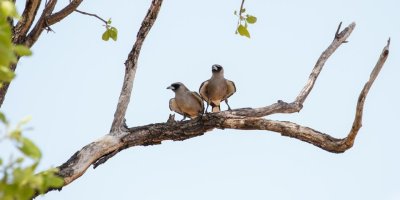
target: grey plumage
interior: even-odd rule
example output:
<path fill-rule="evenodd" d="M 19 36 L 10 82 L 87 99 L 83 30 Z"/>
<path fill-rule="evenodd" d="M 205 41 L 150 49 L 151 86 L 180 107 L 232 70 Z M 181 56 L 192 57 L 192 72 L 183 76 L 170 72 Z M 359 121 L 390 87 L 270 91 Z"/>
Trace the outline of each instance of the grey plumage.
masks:
<path fill-rule="evenodd" d="M 198 93 L 197 92 L 189 91 L 183 83 L 177 82 L 172 84 L 166 89 L 170 89 L 175 92 L 175 98 L 171 98 L 169 102 L 169 106 L 170 110 L 180 114 L 184 116 L 183 121 L 186 117 L 190 117 L 192 119 L 193 119 L 199 116 L 204 113 L 204 104 L 202 99 Z"/>
<path fill-rule="evenodd" d="M 199 88 L 199 92 L 201 96 L 207 103 L 206 112 L 210 104 L 212 107 L 212 112 L 220 112 L 220 104 L 223 100 L 227 104 L 228 110 L 232 110 L 231 109 L 228 103 L 228 98 L 236 92 L 236 88 L 235 83 L 231 81 L 224 78 L 224 70 L 222 66 L 216 64 L 212 66 L 212 77 L 208 80 L 203 82 Z"/>

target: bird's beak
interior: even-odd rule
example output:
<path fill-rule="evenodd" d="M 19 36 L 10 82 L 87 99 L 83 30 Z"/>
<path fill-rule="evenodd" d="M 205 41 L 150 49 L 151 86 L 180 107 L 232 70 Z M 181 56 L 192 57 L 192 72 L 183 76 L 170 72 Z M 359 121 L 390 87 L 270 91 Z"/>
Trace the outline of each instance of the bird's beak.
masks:
<path fill-rule="evenodd" d="M 165 89 L 174 89 L 174 87 L 173 86 L 169 86 Z"/>

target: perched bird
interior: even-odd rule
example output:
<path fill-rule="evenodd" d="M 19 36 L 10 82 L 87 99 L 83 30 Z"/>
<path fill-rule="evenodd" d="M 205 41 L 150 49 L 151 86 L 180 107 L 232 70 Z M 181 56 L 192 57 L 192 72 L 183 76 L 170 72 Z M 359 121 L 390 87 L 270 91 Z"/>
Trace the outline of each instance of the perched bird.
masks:
<path fill-rule="evenodd" d="M 191 117 L 189 118 L 193 119 L 200 115 L 204 113 L 204 104 L 202 99 L 198 93 L 197 92 L 189 91 L 183 83 L 177 82 L 172 84 L 166 89 L 170 89 L 175 92 L 175 98 L 171 98 L 169 102 L 169 106 L 170 110 L 180 114 L 184 116 L 183 120 L 187 118 L 185 117 Z"/>
<path fill-rule="evenodd" d="M 227 104 L 228 110 L 232 110 L 231 109 L 228 103 L 228 98 L 236 92 L 236 88 L 235 83 L 231 81 L 224 78 L 224 68 L 220 65 L 216 64 L 212 66 L 212 77 L 208 80 L 202 83 L 199 89 L 200 96 L 207 102 L 206 112 L 210 104 L 212 107 L 212 112 L 220 112 L 220 104 L 223 100 Z"/>

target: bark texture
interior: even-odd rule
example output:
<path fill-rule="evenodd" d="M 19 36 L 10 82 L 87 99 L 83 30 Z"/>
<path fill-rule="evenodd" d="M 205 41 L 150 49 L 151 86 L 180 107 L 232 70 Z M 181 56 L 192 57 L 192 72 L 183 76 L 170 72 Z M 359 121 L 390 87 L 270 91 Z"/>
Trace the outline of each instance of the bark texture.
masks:
<path fill-rule="evenodd" d="M 366 97 L 373 83 L 384 64 L 389 54 L 390 38 L 380 55 L 376 64 L 371 73 L 369 79 L 360 93 L 357 103 L 355 118 L 351 129 L 346 138 L 336 138 L 311 128 L 287 121 L 268 120 L 262 117 L 277 113 L 288 113 L 299 112 L 302 108 L 304 102 L 311 91 L 326 61 L 336 50 L 341 45 L 346 41 L 355 27 L 355 23 L 352 23 L 340 32 L 340 24 L 334 39 L 327 49 L 322 53 L 311 72 L 308 80 L 303 88 L 293 102 L 289 103 L 280 100 L 273 104 L 264 107 L 256 108 L 243 108 L 215 113 L 210 113 L 206 114 L 201 118 L 185 121 L 175 121 L 171 115 L 166 123 L 158 123 L 135 127 L 128 128 L 124 123 L 124 113 L 114 116 L 121 118 L 114 120 L 113 126 L 116 120 L 122 119 L 120 127 L 115 127 L 111 129 L 110 133 L 97 140 L 87 145 L 77 152 L 66 162 L 59 167 L 59 175 L 64 178 L 65 184 L 64 186 L 69 184 L 81 176 L 91 165 L 95 168 L 126 148 L 137 146 L 144 146 L 161 144 L 165 140 L 181 141 L 205 134 L 215 129 L 265 130 L 279 133 L 283 136 L 294 138 L 311 144 L 329 152 L 336 153 L 342 153 L 352 147 L 356 138 L 358 132 L 361 127 L 363 108 Z M 132 62 L 136 70 L 137 57 L 130 61 L 131 56 L 138 54 L 136 44 L 128 56 L 126 73 L 132 73 L 128 68 L 133 65 L 128 62 Z M 160 10 L 151 7 L 157 6 L 161 6 L 161 2 L 157 4 L 158 0 L 154 0 L 144 21 L 152 19 L 151 12 Z M 125 92 L 127 83 L 125 83 L 120 95 Z M 140 30 L 137 40 L 143 40 L 145 36 L 140 37 Z M 148 26 L 154 22 L 149 23 L 145 22 L 141 26 Z M 132 77 L 128 79 L 126 74 L 125 81 L 129 80 L 133 81 Z M 129 103 L 129 99 L 125 103 Z"/>
<path fill-rule="evenodd" d="M 141 48 L 144 41 L 146 37 L 154 23 L 158 15 L 162 2 L 162 0 L 153 0 L 151 5 L 145 17 L 137 34 L 137 38 L 134 44 L 132 49 L 129 54 L 127 59 L 125 62 L 125 75 L 122 88 L 119 99 L 116 111 L 115 110 L 114 119 L 111 128 L 111 133 L 116 133 L 120 132 L 123 127 L 125 114 L 130 100 L 133 84 L 134 79 L 136 74 L 137 67 L 137 63 Z"/>
<path fill-rule="evenodd" d="M 215 129 L 265 130 L 274 132 L 309 143 L 324 150 L 334 153 L 342 153 L 351 148 L 362 125 L 362 116 L 365 99 L 373 83 L 384 64 L 389 54 L 390 38 L 380 55 L 376 64 L 371 73 L 369 79 L 360 93 L 357 103 L 353 124 L 346 138 L 336 138 L 308 127 L 303 126 L 292 122 L 271 120 L 263 118 L 272 114 L 281 113 L 293 113 L 301 110 L 306 99 L 310 93 L 324 65 L 329 58 L 346 41 L 356 26 L 352 23 L 342 30 L 340 24 L 330 45 L 323 51 L 312 70 L 306 83 L 293 102 L 286 102 L 279 100 L 273 104 L 258 108 L 243 108 L 215 113 L 209 113 L 200 118 L 192 120 L 175 122 L 173 115 L 164 123 L 158 123 L 128 128 L 125 123 L 125 115 L 130 99 L 137 68 L 140 51 L 145 39 L 156 20 L 162 4 L 162 0 L 152 0 L 151 4 L 138 32 L 135 42 L 125 63 L 125 75 L 117 107 L 114 116 L 110 132 L 99 139 L 85 146 L 74 154 L 71 158 L 59 167 L 58 175 L 64 179 L 64 184 L 60 189 L 82 176 L 90 166 L 96 167 L 102 164 L 122 150 L 131 147 L 161 144 L 165 140 L 181 141 L 205 134 Z M 62 20 L 74 11 L 83 0 L 71 0 L 69 4 L 58 12 L 52 13 L 58 0 L 48 0 L 40 17 L 32 28 L 41 0 L 27 0 L 25 9 L 20 20 L 13 29 L 14 33 L 13 41 L 17 44 L 24 44 L 31 48 L 45 29 L 50 30 L 49 26 Z M 8 87 L 7 83 L 0 91 L 0 107 L 3 102 Z M 15 70 L 16 64 L 11 68 Z"/>

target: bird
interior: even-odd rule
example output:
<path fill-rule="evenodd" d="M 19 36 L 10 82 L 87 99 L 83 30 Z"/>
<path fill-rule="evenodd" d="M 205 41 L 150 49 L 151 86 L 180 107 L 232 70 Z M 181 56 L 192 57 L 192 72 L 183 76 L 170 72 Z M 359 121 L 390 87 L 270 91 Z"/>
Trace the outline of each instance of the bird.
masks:
<path fill-rule="evenodd" d="M 167 89 L 171 89 L 175 94 L 175 98 L 171 98 L 169 102 L 169 106 L 170 110 L 175 112 L 184 116 L 183 120 L 182 121 L 187 118 L 185 117 L 190 117 L 191 119 L 195 119 L 196 117 L 201 116 L 204 112 L 204 103 L 201 97 L 197 92 L 191 91 L 182 83 L 180 82 L 176 82 L 167 87 Z"/>
<path fill-rule="evenodd" d="M 224 78 L 224 70 L 222 66 L 215 63 L 212 67 L 212 75 L 210 79 L 204 82 L 200 85 L 199 92 L 201 96 L 207 103 L 206 112 L 210 104 L 212 107 L 212 112 L 220 112 L 220 104 L 223 100 L 227 104 L 228 110 L 232 110 L 231 109 L 228 103 L 228 98 L 236 92 L 236 87 L 233 81 L 228 80 Z"/>

